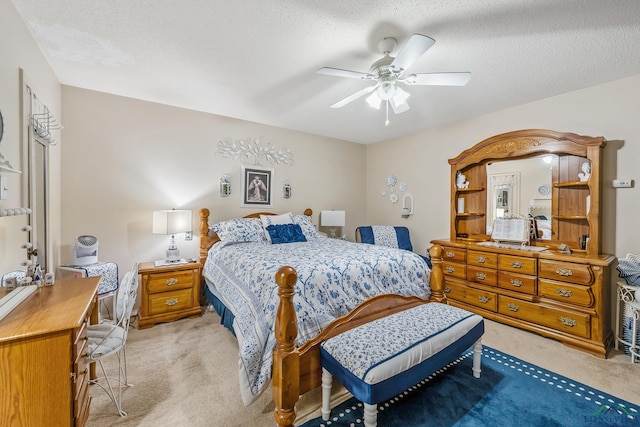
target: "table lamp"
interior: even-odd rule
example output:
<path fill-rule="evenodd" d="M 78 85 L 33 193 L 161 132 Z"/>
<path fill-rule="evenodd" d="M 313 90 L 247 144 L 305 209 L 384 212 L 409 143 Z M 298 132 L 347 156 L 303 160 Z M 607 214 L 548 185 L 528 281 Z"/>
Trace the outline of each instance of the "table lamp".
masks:
<path fill-rule="evenodd" d="M 171 235 L 170 245 L 166 252 L 166 263 L 175 263 L 180 261 L 179 251 L 176 245 L 175 234 L 192 231 L 192 212 L 189 210 L 172 210 L 153 211 L 153 234 Z"/>
<path fill-rule="evenodd" d="M 330 237 L 335 238 L 337 237 L 335 232 L 337 227 L 343 227 L 345 224 L 345 211 L 337 211 L 334 210 L 330 211 L 321 211 L 321 226 L 326 227 L 330 227 Z"/>

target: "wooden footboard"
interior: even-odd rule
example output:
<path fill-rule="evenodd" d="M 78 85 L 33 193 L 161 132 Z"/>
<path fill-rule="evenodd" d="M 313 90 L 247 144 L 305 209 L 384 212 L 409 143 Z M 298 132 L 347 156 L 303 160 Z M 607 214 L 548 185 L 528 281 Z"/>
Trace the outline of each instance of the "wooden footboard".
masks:
<path fill-rule="evenodd" d="M 285 265 L 277 272 L 275 279 L 279 288 L 278 292 L 280 300 L 275 325 L 276 348 L 273 353 L 272 386 L 272 394 L 276 407 L 274 417 L 278 426 L 293 426 L 296 416 L 295 405 L 301 395 L 321 385 L 320 344 L 325 340 L 367 322 L 425 303 L 425 301 L 417 297 L 406 297 L 398 295 L 380 295 L 365 301 L 348 314 L 335 320 L 316 337 L 298 348 L 294 347 L 297 334 L 297 320 L 293 303 L 297 278 L 296 270 Z M 430 281 L 432 293 L 429 301 L 443 302 L 446 298 L 443 291 L 442 248 L 437 245 L 429 249 L 433 265 Z"/>
<path fill-rule="evenodd" d="M 300 347 L 294 346 L 297 335 L 297 320 L 293 302 L 297 280 L 297 274 L 294 268 L 285 265 L 276 273 L 275 280 L 278 286 L 279 303 L 275 325 L 276 348 L 273 353 L 272 382 L 272 393 L 276 408 L 274 415 L 276 422 L 279 426 L 293 426 L 296 416 L 295 405 L 301 395 L 321 385 L 320 343 L 326 339 L 375 319 L 425 303 L 425 301 L 417 297 L 405 297 L 398 295 L 380 295 L 364 302 L 348 314 L 335 320 L 316 337 Z M 434 246 L 429 250 L 433 266 L 430 277 L 431 295 L 429 301 L 445 302 L 442 265 L 444 252 L 440 246 Z M 204 265 L 208 251 L 220 239 L 210 233 L 208 221 L 209 209 L 200 209 L 200 262 Z M 255 213 L 246 217 L 257 217 L 261 214 L 273 215 L 273 213 Z M 305 215 L 311 216 L 312 210 L 306 209 Z M 203 277 L 200 278 L 204 290 Z"/>

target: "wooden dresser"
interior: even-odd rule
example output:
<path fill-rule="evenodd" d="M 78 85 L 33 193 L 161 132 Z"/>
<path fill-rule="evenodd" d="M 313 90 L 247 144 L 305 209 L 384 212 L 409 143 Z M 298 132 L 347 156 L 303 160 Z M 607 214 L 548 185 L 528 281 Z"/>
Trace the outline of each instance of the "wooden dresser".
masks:
<path fill-rule="evenodd" d="M 56 281 L 54 285 L 38 289 L 10 313 L 0 321 L 0 420 L 1 426 L 84 426 L 89 415 L 90 397 L 88 391 L 89 365 L 86 336 L 87 326 L 98 319 L 97 292 L 100 276 L 62 281 Z M 0 296 L 4 296 L 6 291 L 0 288 Z"/>
<path fill-rule="evenodd" d="M 611 311 L 610 267 L 616 257 L 600 253 L 600 222 L 601 162 L 604 139 L 536 129 L 504 133 L 484 140 L 449 161 L 451 165 L 451 229 L 449 239 L 432 240 L 432 244 L 442 246 L 444 250 L 445 293 L 450 303 L 480 314 L 489 319 L 532 331 L 601 357 L 606 357 L 613 338 L 610 321 Z M 544 203 L 548 204 L 548 218 L 543 220 L 550 225 L 549 236 L 543 240 L 537 235 L 527 244 L 528 250 L 485 246 L 491 239 L 487 226 L 492 226 L 495 206 L 527 216 L 527 207 Z M 500 162 L 503 169 L 509 170 L 509 161 L 546 156 L 551 160 L 546 166 L 549 182 L 544 184 L 537 175 L 535 185 L 526 183 L 519 169 L 502 175 L 518 179 L 498 181 L 498 200 L 490 187 L 488 165 Z M 461 187 L 455 183 L 461 173 L 469 183 Z M 585 179 L 579 174 L 587 169 L 591 172 Z M 507 198 L 506 191 L 509 199 L 517 196 L 519 200 L 503 203 Z M 511 163 L 516 170 L 521 163 Z M 516 185 L 515 191 L 506 190 Z"/>
<path fill-rule="evenodd" d="M 192 262 L 167 266 L 155 266 L 153 262 L 144 262 L 139 264 L 139 273 L 141 277 L 141 308 L 138 325 L 140 329 L 148 328 L 160 322 L 167 322 L 186 317 L 198 317 L 202 315 L 202 308 L 200 304 L 200 272 L 202 267 L 200 263 Z"/>

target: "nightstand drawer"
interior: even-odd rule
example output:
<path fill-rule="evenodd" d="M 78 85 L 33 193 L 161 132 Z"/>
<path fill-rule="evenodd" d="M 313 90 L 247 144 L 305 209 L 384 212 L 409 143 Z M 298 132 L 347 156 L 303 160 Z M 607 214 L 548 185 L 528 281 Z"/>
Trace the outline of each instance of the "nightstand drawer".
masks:
<path fill-rule="evenodd" d="M 149 316 L 179 311 L 191 308 L 194 304 L 193 288 L 178 290 L 149 295 Z"/>
<path fill-rule="evenodd" d="M 192 288 L 195 280 L 193 270 L 184 270 L 182 271 L 178 271 L 158 273 L 154 273 L 150 275 L 148 285 L 148 293 L 157 293 L 171 291 L 179 289 L 183 289 Z"/>

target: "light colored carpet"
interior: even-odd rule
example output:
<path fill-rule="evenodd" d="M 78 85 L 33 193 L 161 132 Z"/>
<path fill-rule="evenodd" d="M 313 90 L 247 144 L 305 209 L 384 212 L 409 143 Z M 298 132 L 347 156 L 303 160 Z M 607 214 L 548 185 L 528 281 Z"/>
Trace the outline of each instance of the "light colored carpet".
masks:
<path fill-rule="evenodd" d="M 242 404 L 238 387 L 237 344 L 232 334 L 220 325 L 217 314 L 207 311 L 201 318 L 180 320 L 143 330 L 131 329 L 127 345 L 129 381 L 135 385 L 123 391 L 123 406 L 128 415 L 124 418 L 119 417 L 114 406 L 104 392 L 97 385 L 90 388 L 92 399 L 88 427 L 109 426 L 275 426 L 270 388 L 248 408 Z M 483 340 L 484 344 L 544 368 L 558 373 L 633 403 L 640 404 L 640 384 L 636 380 L 640 372 L 640 364 L 632 365 L 628 356 L 619 351 L 612 351 L 609 358 L 604 360 L 567 347 L 553 340 L 491 321 L 485 321 L 486 330 Z M 303 397 L 297 407 L 300 421 L 316 416 L 321 403 L 320 390 L 314 390 Z M 341 388 L 336 388 L 336 401 L 343 400 L 346 396 Z M 118 367 L 113 357 L 107 367 L 115 372 Z"/>

